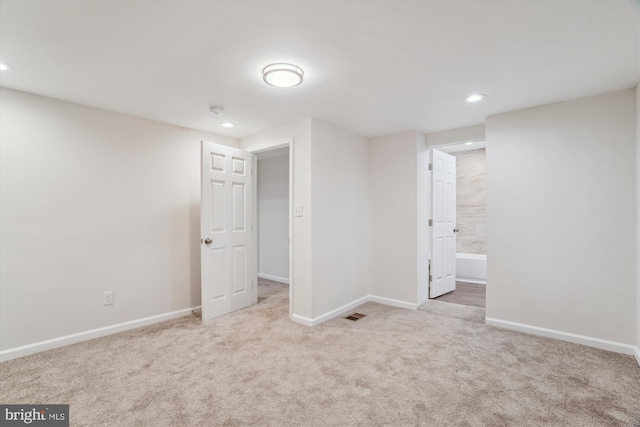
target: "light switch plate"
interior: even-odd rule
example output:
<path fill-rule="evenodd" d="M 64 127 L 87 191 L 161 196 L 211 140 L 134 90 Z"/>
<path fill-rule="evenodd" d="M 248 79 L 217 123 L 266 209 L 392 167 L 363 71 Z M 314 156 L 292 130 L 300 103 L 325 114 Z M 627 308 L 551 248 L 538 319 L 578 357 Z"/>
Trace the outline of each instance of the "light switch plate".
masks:
<path fill-rule="evenodd" d="M 294 205 L 294 216 L 297 217 L 302 217 L 303 215 L 303 205 Z"/>
<path fill-rule="evenodd" d="M 114 304 L 114 292 L 112 291 L 105 291 L 107 292 L 103 292 L 103 305 L 105 306 Z"/>

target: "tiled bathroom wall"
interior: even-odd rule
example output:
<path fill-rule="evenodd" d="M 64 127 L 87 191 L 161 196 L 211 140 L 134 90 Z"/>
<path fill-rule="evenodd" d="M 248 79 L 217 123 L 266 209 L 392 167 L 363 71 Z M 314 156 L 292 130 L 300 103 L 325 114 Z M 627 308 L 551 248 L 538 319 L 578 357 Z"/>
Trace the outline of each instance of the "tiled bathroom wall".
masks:
<path fill-rule="evenodd" d="M 456 158 L 457 170 L 456 192 L 457 212 L 457 227 L 459 231 L 457 235 L 457 253 L 486 254 L 486 149 L 475 150 L 452 153 Z"/>

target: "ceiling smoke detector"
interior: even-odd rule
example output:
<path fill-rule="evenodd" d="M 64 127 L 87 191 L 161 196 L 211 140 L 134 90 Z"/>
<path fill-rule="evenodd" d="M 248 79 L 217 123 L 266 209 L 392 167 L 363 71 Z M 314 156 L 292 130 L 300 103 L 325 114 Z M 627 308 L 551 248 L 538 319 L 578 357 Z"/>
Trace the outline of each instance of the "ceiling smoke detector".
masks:
<path fill-rule="evenodd" d="M 210 113 L 217 116 L 222 114 L 224 112 L 224 108 L 223 106 L 219 106 L 215 105 L 217 106 L 211 106 L 210 109 Z"/>

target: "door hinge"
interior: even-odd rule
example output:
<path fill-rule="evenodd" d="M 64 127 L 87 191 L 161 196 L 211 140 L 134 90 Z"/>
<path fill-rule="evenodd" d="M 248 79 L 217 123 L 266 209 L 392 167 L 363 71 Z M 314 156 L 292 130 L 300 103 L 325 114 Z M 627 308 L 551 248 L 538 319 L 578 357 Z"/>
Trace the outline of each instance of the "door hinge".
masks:
<path fill-rule="evenodd" d="M 433 226 L 433 220 L 431 219 L 429 219 L 429 223 L 428 224 L 429 226 Z"/>
<path fill-rule="evenodd" d="M 429 283 L 433 282 L 432 281 L 432 277 L 433 276 L 429 275 Z"/>
<path fill-rule="evenodd" d="M 432 169 L 433 165 L 431 164 L 428 165 L 428 170 L 431 171 L 432 171 Z"/>

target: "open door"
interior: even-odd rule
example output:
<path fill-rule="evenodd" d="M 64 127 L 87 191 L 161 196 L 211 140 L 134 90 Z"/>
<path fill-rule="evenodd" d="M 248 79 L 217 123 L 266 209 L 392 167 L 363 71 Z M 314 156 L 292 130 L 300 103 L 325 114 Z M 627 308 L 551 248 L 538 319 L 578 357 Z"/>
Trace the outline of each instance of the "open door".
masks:
<path fill-rule="evenodd" d="M 253 226 L 254 219 L 253 198 L 253 171 L 255 167 L 255 157 L 248 152 L 227 146 L 202 141 L 201 162 L 201 276 L 202 304 L 202 320 L 208 320 L 248 306 L 253 302 L 257 281 L 256 277 Z"/>
<path fill-rule="evenodd" d="M 429 298 L 434 298 L 455 290 L 456 282 L 455 268 L 456 264 L 456 193 L 456 160 L 455 156 L 431 149 L 431 163 L 432 175 L 431 180 L 432 218 L 431 241 L 431 268 L 429 290 Z"/>

